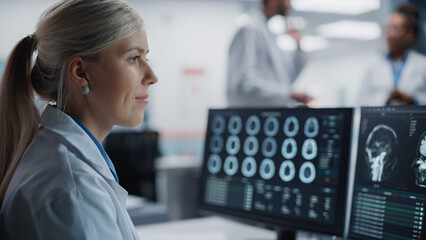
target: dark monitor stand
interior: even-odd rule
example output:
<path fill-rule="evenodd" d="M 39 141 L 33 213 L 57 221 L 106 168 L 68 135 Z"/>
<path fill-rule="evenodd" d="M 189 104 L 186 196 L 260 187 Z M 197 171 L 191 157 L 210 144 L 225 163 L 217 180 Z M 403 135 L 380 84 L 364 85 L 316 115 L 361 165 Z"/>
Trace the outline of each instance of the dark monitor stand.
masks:
<path fill-rule="evenodd" d="M 341 236 L 343 235 L 347 179 L 352 123 L 352 109 L 345 108 L 333 109 L 284 109 L 217 109 L 209 111 L 204 153 L 204 158 L 200 181 L 199 209 L 205 212 L 229 216 L 244 221 L 258 223 L 276 228 L 278 239 L 295 239 L 297 230 L 303 230 Z"/>

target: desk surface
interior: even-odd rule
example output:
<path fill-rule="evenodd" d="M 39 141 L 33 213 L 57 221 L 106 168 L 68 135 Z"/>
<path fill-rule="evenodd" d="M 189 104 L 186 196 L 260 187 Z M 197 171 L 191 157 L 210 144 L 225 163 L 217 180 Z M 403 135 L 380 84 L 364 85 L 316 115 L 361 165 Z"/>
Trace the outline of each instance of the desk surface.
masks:
<path fill-rule="evenodd" d="M 141 226 L 137 227 L 136 229 L 141 239 L 160 240 L 240 240 L 276 240 L 276 234 L 274 231 L 256 227 L 237 222 L 227 219 L 219 217 L 207 217 L 205 218 L 201 218 L 179 221 Z"/>

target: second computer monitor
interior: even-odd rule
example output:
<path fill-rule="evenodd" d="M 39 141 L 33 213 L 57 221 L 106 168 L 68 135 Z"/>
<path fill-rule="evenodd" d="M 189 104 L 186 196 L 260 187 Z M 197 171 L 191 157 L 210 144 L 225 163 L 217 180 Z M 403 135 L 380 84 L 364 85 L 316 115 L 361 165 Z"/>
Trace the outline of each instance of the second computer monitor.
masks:
<path fill-rule="evenodd" d="M 301 229 L 339 235 L 343 235 L 344 215 L 352 120 L 352 109 L 218 109 L 209 111 L 201 182 L 201 187 L 199 204 L 201 209 L 267 224 L 278 226 L 292 230 Z"/>
<path fill-rule="evenodd" d="M 359 133 L 358 150 L 349 235 L 350 239 L 416 240 L 426 239 L 425 227 L 426 187 L 426 107 L 367 107 L 361 109 L 361 121 Z"/>

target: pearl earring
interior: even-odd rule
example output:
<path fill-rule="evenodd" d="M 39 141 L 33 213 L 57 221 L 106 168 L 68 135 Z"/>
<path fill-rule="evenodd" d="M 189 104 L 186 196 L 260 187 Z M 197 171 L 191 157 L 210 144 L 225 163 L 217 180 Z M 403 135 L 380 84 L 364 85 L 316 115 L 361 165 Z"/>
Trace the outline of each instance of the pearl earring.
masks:
<path fill-rule="evenodd" d="M 83 86 L 81 89 L 81 91 L 82 95 L 86 95 L 90 92 L 90 88 L 86 85 L 87 86 Z"/>

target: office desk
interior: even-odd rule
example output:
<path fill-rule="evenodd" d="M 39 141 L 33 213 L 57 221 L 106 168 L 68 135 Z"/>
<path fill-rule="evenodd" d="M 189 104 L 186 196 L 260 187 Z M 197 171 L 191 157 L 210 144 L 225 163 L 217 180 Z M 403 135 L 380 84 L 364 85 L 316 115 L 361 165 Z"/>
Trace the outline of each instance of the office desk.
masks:
<path fill-rule="evenodd" d="M 158 240 L 275 240 L 277 234 L 273 231 L 248 225 L 220 217 L 204 217 L 206 218 L 201 218 L 179 221 L 157 224 L 148 225 L 136 227 L 136 229 L 141 239 Z"/>

